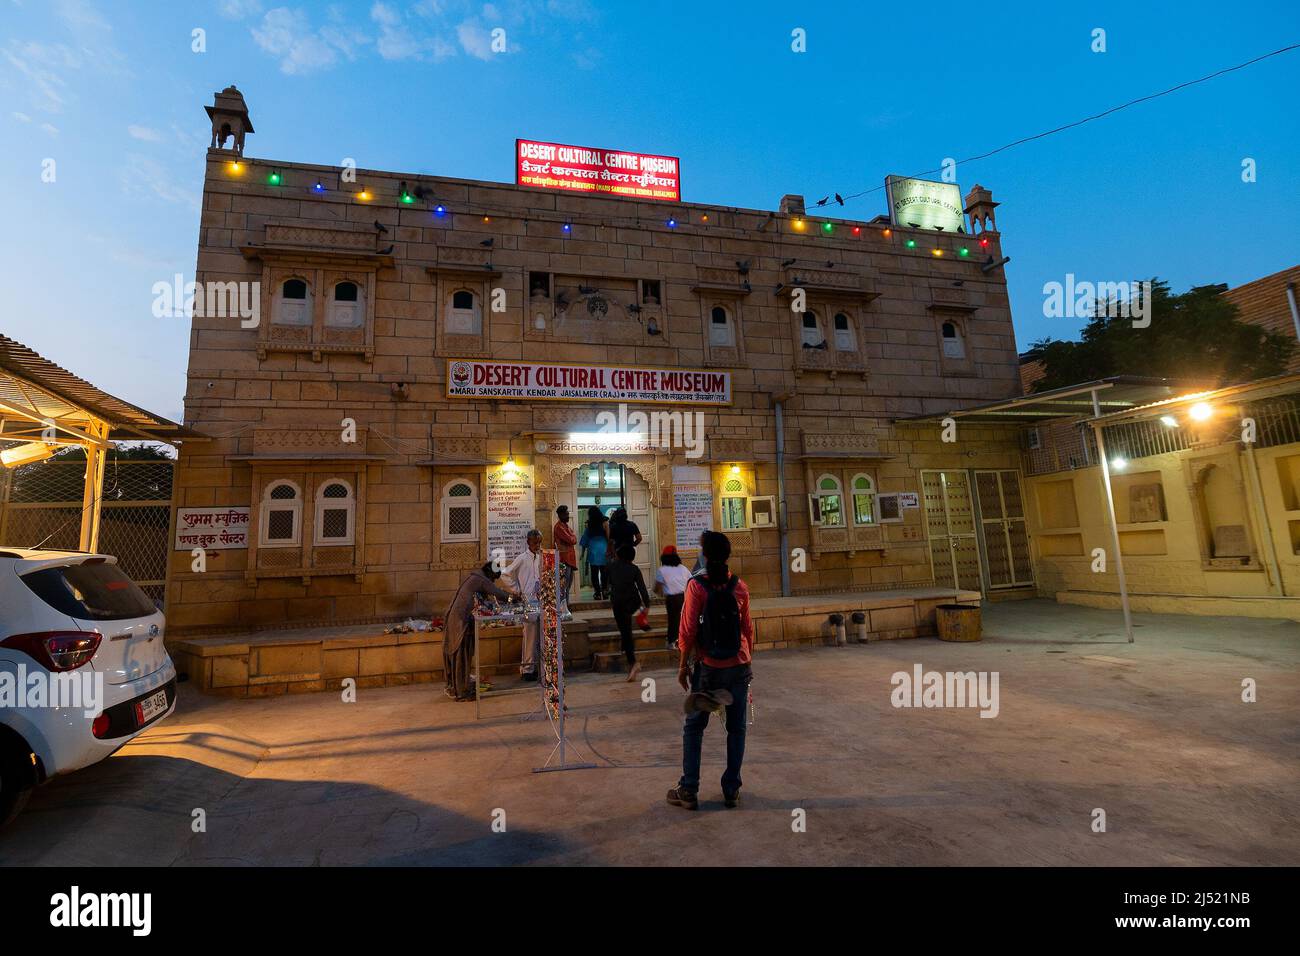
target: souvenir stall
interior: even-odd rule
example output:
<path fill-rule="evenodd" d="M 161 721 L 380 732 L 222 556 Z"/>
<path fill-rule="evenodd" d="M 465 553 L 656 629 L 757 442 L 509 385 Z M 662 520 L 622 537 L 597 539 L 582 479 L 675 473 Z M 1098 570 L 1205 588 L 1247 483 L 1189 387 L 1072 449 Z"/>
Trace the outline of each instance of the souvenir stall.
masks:
<path fill-rule="evenodd" d="M 569 753 L 575 746 L 566 739 L 566 719 L 563 644 L 563 610 L 558 605 L 558 597 L 561 593 L 560 579 L 563 569 L 555 549 L 542 552 L 541 590 L 538 601 L 480 602 L 474 612 L 474 672 L 476 719 L 481 719 L 481 703 L 484 698 L 499 696 L 515 696 L 532 692 L 532 688 L 484 691 L 480 661 L 480 648 L 484 631 L 495 627 L 523 625 L 541 620 L 541 650 L 538 683 L 542 698 L 542 707 L 557 737 L 556 745 L 543 767 L 534 768 L 536 772 L 597 767 L 595 763 L 575 763 L 568 760 Z M 558 764 L 551 764 L 558 754 Z"/>

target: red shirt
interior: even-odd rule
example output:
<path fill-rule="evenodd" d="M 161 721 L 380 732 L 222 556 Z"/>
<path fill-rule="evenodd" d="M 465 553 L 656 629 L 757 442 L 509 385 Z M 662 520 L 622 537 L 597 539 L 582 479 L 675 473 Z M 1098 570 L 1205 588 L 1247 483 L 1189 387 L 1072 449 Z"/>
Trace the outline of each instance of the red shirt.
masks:
<path fill-rule="evenodd" d="M 687 584 L 679 628 L 678 647 L 683 661 L 687 661 L 696 641 L 700 616 L 703 612 L 707 596 L 705 587 L 697 577 Z M 716 659 L 702 655 L 702 662 L 711 667 L 719 668 L 751 663 L 754 644 L 754 630 L 749 607 L 749 591 L 743 581 L 738 580 L 734 593 L 740 615 L 741 633 L 741 645 L 738 654 L 734 658 Z"/>
<path fill-rule="evenodd" d="M 556 547 L 559 551 L 559 555 L 561 562 L 571 567 L 577 567 L 575 548 L 578 539 L 576 535 L 567 524 L 558 520 L 553 527 L 553 539 Z"/>

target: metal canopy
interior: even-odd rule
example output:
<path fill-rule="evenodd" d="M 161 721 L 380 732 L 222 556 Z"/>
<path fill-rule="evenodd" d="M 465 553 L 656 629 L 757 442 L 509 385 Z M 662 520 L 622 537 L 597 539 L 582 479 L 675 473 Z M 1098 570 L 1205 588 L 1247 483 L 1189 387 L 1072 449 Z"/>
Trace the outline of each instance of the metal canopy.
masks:
<path fill-rule="evenodd" d="M 1053 419 L 1074 418 L 1092 418 L 1097 412 L 1094 396 L 1102 414 L 1116 413 L 1172 398 L 1197 388 L 1197 384 L 1173 379 L 1130 376 L 1114 376 L 1099 380 L 964 408 L 895 419 L 898 423 L 937 423 L 948 417 L 978 424 L 1031 424 Z"/>
<path fill-rule="evenodd" d="M 5 467 L 14 467 L 51 457 L 55 446 L 79 446 L 85 450 L 86 466 L 84 476 L 79 549 L 85 553 L 97 550 L 101 517 L 101 494 L 107 450 L 112 439 L 139 439 L 173 443 L 183 437 L 200 437 L 179 425 L 108 394 L 9 337 L 0 334 L 0 447 Z"/>
<path fill-rule="evenodd" d="M 184 437 L 200 437 L 197 433 L 109 394 L 50 361 L 19 342 L 0 334 L 0 439 L 27 441 L 49 439 L 44 433 L 52 421 L 57 444 L 97 444 L 103 440 L 150 440 L 170 443 Z M 92 434 L 93 425 L 107 426 L 108 430 L 102 437 Z"/>
<path fill-rule="evenodd" d="M 1102 425 L 1107 426 L 1119 423 L 1157 417 L 1181 406 L 1202 401 L 1212 403 L 1259 401 L 1279 396 L 1293 394 L 1300 389 L 1300 373 L 1289 373 L 1216 389 L 1186 392 L 1166 399 L 1135 406 L 1130 409 L 1102 412 Z"/>

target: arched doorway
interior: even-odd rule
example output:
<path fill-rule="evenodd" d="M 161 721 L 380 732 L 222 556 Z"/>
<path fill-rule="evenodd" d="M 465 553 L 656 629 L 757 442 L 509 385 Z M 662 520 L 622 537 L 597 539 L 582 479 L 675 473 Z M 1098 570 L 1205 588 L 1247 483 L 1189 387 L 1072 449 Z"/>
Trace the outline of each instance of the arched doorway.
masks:
<path fill-rule="evenodd" d="M 598 506 L 606 517 L 620 506 L 626 508 L 629 519 L 637 525 L 644 539 L 637 549 L 636 563 L 641 569 L 649 592 L 653 589 L 654 572 L 657 565 L 656 516 L 648 482 L 632 468 L 615 461 L 603 460 L 583 463 L 575 467 L 556 489 L 557 504 L 567 504 L 573 517 L 572 527 L 580 538 L 585 527 L 589 506 Z M 582 566 L 580 572 L 577 600 L 592 600 L 592 590 L 586 567 Z"/>

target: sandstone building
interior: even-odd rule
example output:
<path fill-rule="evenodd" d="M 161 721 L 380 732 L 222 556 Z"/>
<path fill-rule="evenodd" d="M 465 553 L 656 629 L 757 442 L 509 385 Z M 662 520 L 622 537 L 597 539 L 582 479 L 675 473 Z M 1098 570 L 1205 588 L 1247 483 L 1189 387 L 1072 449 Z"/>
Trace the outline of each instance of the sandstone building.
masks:
<path fill-rule="evenodd" d="M 897 420 L 1019 394 L 1018 361 L 991 193 L 977 185 L 966 198 L 971 225 L 961 235 L 828 217 L 789 194 L 773 212 L 694 203 L 591 197 L 514 185 L 254 158 L 242 151 L 242 132 L 253 133 L 242 97 L 232 86 L 210 108 L 216 145 L 208 151 L 196 272 L 199 288 L 256 288 L 256 318 L 195 308 L 191 336 L 184 424 L 207 438 L 185 443 L 179 458 L 167 611 L 172 631 L 293 623 L 367 621 L 442 612 L 464 571 L 484 562 L 494 541 L 533 523 L 549 538 L 556 504 L 568 503 L 579 530 L 587 506 L 623 504 L 646 536 L 637 560 L 650 570 L 663 546 L 674 543 L 690 562 L 701 525 L 725 530 L 734 542 L 733 565 L 758 595 L 779 594 L 791 549 L 804 549 L 807 569 L 789 571 L 788 589 L 796 594 L 936 584 L 987 590 L 1033 586 L 1018 479 L 1020 450 L 1014 429 L 965 425 L 956 442 L 941 440 L 940 427 Z M 601 433 L 601 412 L 620 413 L 618 399 L 554 399 L 565 379 L 580 393 L 593 383 L 670 396 L 668 403 L 625 401 L 623 411 L 702 413 L 703 434 L 670 444 Z M 476 376 L 508 386 L 521 375 L 549 395 L 467 397 Z M 190 546 L 204 547 L 206 566 L 196 572 Z"/>

